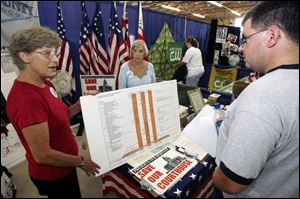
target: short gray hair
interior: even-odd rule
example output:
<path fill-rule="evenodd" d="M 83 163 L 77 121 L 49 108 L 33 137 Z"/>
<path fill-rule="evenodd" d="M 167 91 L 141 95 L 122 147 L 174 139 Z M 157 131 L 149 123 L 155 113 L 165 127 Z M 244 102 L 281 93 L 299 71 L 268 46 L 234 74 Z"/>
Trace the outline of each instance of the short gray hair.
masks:
<path fill-rule="evenodd" d="M 35 26 L 37 27 L 33 27 L 17 31 L 11 36 L 9 50 L 10 54 L 12 57 L 13 61 L 17 66 L 20 70 L 23 70 L 25 66 L 23 60 L 19 57 L 19 53 L 22 52 L 31 53 L 35 50 L 44 47 L 58 48 L 60 46 L 61 40 L 57 34 L 57 33 L 46 27 L 39 27 Z"/>

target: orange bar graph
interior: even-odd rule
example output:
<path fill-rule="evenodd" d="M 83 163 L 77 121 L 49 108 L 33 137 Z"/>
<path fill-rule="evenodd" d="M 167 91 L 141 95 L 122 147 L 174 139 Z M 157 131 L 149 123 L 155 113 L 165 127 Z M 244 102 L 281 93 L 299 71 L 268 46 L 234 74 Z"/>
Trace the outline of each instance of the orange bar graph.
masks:
<path fill-rule="evenodd" d="M 142 148 L 143 146 L 141 131 L 139 116 L 138 111 L 137 97 L 136 94 L 132 94 L 132 99 L 133 109 L 135 124 L 136 128 L 136 132 L 138 143 L 139 148 Z"/>
<path fill-rule="evenodd" d="M 149 128 L 148 124 L 147 111 L 146 106 L 145 93 L 143 92 L 141 92 L 141 100 L 142 108 L 143 118 L 145 130 L 146 138 L 147 145 L 150 144 L 151 141 L 150 140 Z"/>
<path fill-rule="evenodd" d="M 152 91 L 150 89 L 148 92 L 149 103 L 150 109 L 151 121 L 153 134 L 154 142 L 157 142 L 158 141 L 156 127 L 154 112 L 153 99 Z"/>

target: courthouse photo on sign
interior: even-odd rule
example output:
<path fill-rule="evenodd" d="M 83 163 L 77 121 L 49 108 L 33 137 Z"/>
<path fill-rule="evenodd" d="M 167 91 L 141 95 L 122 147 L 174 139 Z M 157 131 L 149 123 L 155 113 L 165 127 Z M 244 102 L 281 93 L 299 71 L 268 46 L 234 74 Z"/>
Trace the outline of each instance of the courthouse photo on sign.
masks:
<path fill-rule="evenodd" d="M 110 91 L 115 90 L 115 76 L 113 75 L 81 75 L 80 78 L 81 78 L 81 82 L 82 94 L 83 95 L 95 94 Z"/>

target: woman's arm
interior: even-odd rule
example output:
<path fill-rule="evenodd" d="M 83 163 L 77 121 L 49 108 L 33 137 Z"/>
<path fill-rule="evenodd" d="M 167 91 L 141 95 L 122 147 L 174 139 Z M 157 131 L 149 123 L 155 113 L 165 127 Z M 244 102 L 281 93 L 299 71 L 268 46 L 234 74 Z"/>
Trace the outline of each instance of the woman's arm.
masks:
<path fill-rule="evenodd" d="M 77 102 L 69 107 L 69 117 L 71 118 L 81 111 L 81 109 L 80 100 L 77 101 Z"/>
<path fill-rule="evenodd" d="M 174 66 L 176 69 L 186 64 L 186 63 L 182 61 L 178 61 L 180 62 L 177 62 Z"/>
<path fill-rule="evenodd" d="M 33 156 L 34 159 L 37 163 L 64 167 L 72 167 L 80 165 L 81 160 L 80 156 L 72 155 L 63 153 L 59 151 L 55 150 L 50 147 L 50 140 L 49 136 L 48 123 L 46 122 L 42 122 L 44 123 L 40 123 L 32 125 L 23 129 L 22 130 L 25 139 Z"/>
<path fill-rule="evenodd" d="M 23 129 L 22 130 L 25 139 L 33 156 L 34 159 L 37 163 L 60 167 L 75 167 L 80 166 L 82 161 L 81 156 L 74 155 L 68 154 L 55 150 L 50 147 L 50 143 L 48 123 L 44 122 L 32 125 Z M 94 175 L 99 172 L 97 169 L 101 168 L 89 158 L 85 157 L 84 160 L 85 166 L 81 167 L 88 175 L 90 174 Z"/>

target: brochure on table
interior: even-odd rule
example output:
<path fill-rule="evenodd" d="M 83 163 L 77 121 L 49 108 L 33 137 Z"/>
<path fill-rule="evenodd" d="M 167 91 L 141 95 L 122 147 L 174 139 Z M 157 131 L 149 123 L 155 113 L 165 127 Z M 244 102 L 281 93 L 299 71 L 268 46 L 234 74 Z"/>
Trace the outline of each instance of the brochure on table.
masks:
<path fill-rule="evenodd" d="M 101 166 L 100 175 L 109 171 L 125 163 L 139 155 L 148 151 L 172 139 L 180 137 L 180 128 L 179 107 L 177 91 L 177 82 L 173 80 L 136 87 L 101 93 L 94 96 L 82 96 L 80 99 L 84 123 L 89 147 L 92 160 Z"/>

